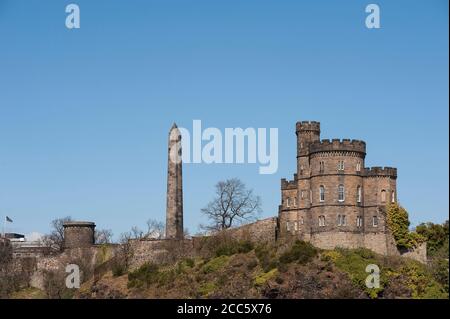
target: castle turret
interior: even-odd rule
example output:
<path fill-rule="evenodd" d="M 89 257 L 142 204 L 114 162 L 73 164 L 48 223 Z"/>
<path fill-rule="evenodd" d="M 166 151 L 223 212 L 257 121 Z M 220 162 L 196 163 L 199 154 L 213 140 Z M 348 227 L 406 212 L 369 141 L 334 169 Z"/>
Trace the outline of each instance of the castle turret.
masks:
<path fill-rule="evenodd" d="M 320 122 L 312 121 L 303 121 L 296 123 L 297 147 L 297 158 L 301 156 L 305 156 L 309 154 L 309 146 L 315 142 L 320 141 Z"/>
<path fill-rule="evenodd" d="M 175 239 L 181 239 L 184 237 L 183 232 L 183 205 L 182 182 L 181 137 L 180 131 L 174 122 L 169 134 L 168 149 L 168 164 L 167 187 L 166 225 L 166 238 Z"/>
<path fill-rule="evenodd" d="M 64 233 L 64 248 L 76 248 L 89 247 L 94 245 L 95 223 L 91 222 L 81 221 L 71 221 L 63 223 Z"/>

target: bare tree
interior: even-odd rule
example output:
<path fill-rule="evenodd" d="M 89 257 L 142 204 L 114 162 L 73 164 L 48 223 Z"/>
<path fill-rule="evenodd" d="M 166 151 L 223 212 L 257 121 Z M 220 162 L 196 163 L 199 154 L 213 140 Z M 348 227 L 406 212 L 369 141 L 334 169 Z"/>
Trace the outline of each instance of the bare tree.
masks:
<path fill-rule="evenodd" d="M 139 228 L 138 226 L 133 226 L 131 229 L 131 238 L 134 239 L 140 239 L 144 238 L 144 231 Z"/>
<path fill-rule="evenodd" d="M 50 241 L 52 246 L 56 246 L 61 252 L 64 248 L 64 229 L 63 225 L 65 222 L 69 222 L 73 219 L 69 216 L 67 216 L 62 218 L 54 219 L 51 223 L 52 230 L 50 234 L 46 236 L 45 240 L 50 243 Z"/>
<path fill-rule="evenodd" d="M 113 233 L 112 230 L 108 229 L 103 229 L 99 230 L 96 230 L 95 233 L 95 243 L 98 244 L 108 244 L 112 242 Z"/>
<path fill-rule="evenodd" d="M 164 238 L 165 234 L 165 224 L 162 222 L 153 219 L 149 219 L 147 222 L 147 232 L 145 235 L 146 238 L 160 239 Z"/>
<path fill-rule="evenodd" d="M 253 190 L 247 190 L 245 184 L 237 178 L 233 178 L 225 181 L 221 181 L 216 184 L 216 196 L 206 207 L 201 210 L 203 214 L 205 214 L 211 222 L 211 224 L 203 227 L 205 229 L 214 231 L 226 229 L 238 224 L 255 220 L 261 209 L 261 202 L 260 197 L 253 194 Z"/>
<path fill-rule="evenodd" d="M 115 265 L 116 271 L 118 274 L 122 274 L 126 272 L 130 266 L 131 260 L 133 257 L 134 252 L 132 244 L 133 236 L 132 232 L 125 232 L 120 235 L 118 248 Z M 113 268 L 113 273 L 115 272 Z"/>

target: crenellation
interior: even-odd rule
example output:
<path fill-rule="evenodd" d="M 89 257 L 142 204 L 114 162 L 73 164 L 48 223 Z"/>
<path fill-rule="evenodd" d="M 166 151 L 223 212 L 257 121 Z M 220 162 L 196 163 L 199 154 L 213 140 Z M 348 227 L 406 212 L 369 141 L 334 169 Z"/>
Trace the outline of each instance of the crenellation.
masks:
<path fill-rule="evenodd" d="M 384 208 L 388 203 L 397 201 L 396 182 L 397 172 L 396 168 L 388 167 L 379 167 L 365 168 L 364 163 L 366 152 L 366 142 L 358 139 L 320 139 L 320 123 L 313 121 L 302 121 L 296 123 L 297 146 L 297 172 L 299 179 L 295 178 L 291 182 L 283 178 L 281 187 L 282 203 L 279 208 L 279 236 L 292 236 L 302 239 L 308 239 L 314 244 L 321 248 L 326 248 L 340 246 L 349 248 L 360 247 L 368 247 L 380 253 L 389 254 L 386 242 L 392 242 L 386 226 L 386 216 Z M 293 196 L 297 198 L 295 207 L 291 206 Z M 390 178 L 381 180 L 370 178 L 378 176 Z M 295 232 L 289 225 L 294 224 Z M 367 236 L 377 241 L 373 242 Z"/>
<path fill-rule="evenodd" d="M 396 178 L 397 176 L 397 168 L 389 167 L 368 167 L 370 168 L 365 168 L 364 173 L 365 176 L 370 177 L 384 176 L 389 177 Z"/>
<path fill-rule="evenodd" d="M 324 140 L 314 142 L 310 145 L 309 150 L 311 154 L 316 153 L 322 152 L 339 151 L 348 151 L 357 152 L 365 155 L 366 151 L 366 143 L 361 140 L 351 139 L 353 140 L 347 139 L 342 140 L 338 139 L 331 139 L 333 140 L 326 139 L 322 139 Z"/>

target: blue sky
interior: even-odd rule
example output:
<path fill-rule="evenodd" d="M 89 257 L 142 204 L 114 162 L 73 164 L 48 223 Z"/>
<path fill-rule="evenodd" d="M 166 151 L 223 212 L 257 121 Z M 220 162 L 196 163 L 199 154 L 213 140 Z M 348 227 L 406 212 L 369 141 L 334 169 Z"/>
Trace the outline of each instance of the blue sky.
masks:
<path fill-rule="evenodd" d="M 216 181 L 237 176 L 263 198 L 263 217 L 276 215 L 280 197 L 280 178 L 291 178 L 295 170 L 295 122 L 300 119 L 321 121 L 323 138 L 357 138 L 367 141 L 366 166 L 394 166 L 398 168 L 398 194 L 400 202 L 408 209 L 413 224 L 423 221 L 441 222 L 448 218 L 449 153 L 448 90 L 448 1 L 377 1 L 381 9 L 381 30 L 365 28 L 365 7 L 370 1 L 207 0 L 113 1 L 74 0 L 81 8 L 81 30 L 68 30 L 65 26 L 65 6 L 72 1 L 0 0 L 0 214 L 14 218 L 9 230 L 20 232 L 48 232 L 51 219 L 68 215 L 76 219 L 96 221 L 98 228 L 110 228 L 117 235 L 135 225 L 143 227 L 148 218 L 165 220 L 167 133 L 173 121 L 190 129 L 193 119 L 201 119 L 203 127 L 279 127 L 279 169 L 275 175 L 258 175 L 258 165 L 206 165 L 192 164 L 184 166 L 184 199 L 185 225 L 194 233 L 203 218 L 199 210 L 212 198 Z"/>

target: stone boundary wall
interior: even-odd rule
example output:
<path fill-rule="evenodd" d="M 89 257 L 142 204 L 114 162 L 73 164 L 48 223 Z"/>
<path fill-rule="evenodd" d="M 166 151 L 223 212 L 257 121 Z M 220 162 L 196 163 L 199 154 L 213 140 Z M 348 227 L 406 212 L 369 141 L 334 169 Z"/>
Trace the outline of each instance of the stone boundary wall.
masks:
<path fill-rule="evenodd" d="M 146 239 L 142 240 L 135 240 L 131 241 L 132 252 L 132 257 L 130 267 L 131 270 L 135 269 L 141 266 L 145 263 L 153 263 L 160 264 L 170 262 L 179 258 L 192 257 L 194 253 L 193 246 L 193 240 L 189 239 L 180 240 L 170 239 L 153 240 Z"/>
<path fill-rule="evenodd" d="M 226 230 L 234 239 L 243 240 L 249 240 L 255 243 L 266 242 L 274 242 L 277 240 L 278 218 L 276 217 L 271 217 L 265 219 L 259 220 L 255 222 Z"/>
<path fill-rule="evenodd" d="M 414 249 L 404 251 L 400 251 L 400 253 L 402 257 L 410 258 L 425 264 L 428 262 L 427 257 L 427 243 L 423 243 Z"/>

